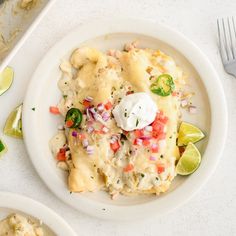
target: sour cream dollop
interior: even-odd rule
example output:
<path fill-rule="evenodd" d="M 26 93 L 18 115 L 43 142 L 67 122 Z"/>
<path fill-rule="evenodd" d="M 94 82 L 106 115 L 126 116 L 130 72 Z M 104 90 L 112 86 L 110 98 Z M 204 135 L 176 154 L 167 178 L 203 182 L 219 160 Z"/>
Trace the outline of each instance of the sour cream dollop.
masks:
<path fill-rule="evenodd" d="M 141 129 L 150 124 L 153 122 L 156 116 L 158 109 L 156 104 L 148 94 L 143 92 L 139 92 L 141 93 L 136 93 L 125 96 L 118 105 L 114 108 L 112 112 L 116 121 L 117 125 L 126 131 L 131 131 L 137 129 Z"/>

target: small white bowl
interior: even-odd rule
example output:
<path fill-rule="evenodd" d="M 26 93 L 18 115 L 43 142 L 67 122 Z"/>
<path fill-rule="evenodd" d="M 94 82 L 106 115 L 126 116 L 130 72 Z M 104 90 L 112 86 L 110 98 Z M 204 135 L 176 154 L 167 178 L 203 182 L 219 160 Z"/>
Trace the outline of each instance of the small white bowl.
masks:
<path fill-rule="evenodd" d="M 42 221 L 42 226 L 45 231 L 47 235 L 70 236 L 76 236 L 76 235 L 67 223 L 59 216 L 50 209 L 42 204 L 38 202 L 27 197 L 11 193 L 5 192 L 0 192 L 0 221 L 6 217 L 10 214 L 14 213 L 18 213 L 34 219 Z"/>
<path fill-rule="evenodd" d="M 104 19 L 81 25 L 52 47 L 42 60 L 33 76 L 24 102 L 23 117 L 23 127 L 25 143 L 34 166 L 46 185 L 62 200 L 78 210 L 100 218 L 124 220 L 145 217 L 155 214 L 160 215 L 173 209 L 185 202 L 197 192 L 213 173 L 221 155 L 225 143 L 227 127 L 227 111 L 224 93 L 217 74 L 212 65 L 203 53 L 189 40 L 179 33 L 161 24 L 147 21 L 128 19 Z M 159 196 L 146 196 L 128 197 L 122 196 L 113 202 L 105 192 L 75 194 L 70 194 L 67 187 L 66 175 L 56 168 L 55 161 L 52 157 L 48 144 L 51 137 L 55 134 L 58 124 L 62 122 L 61 118 L 50 115 L 48 111 L 49 106 L 57 104 L 61 96 L 56 84 L 61 75 L 58 67 L 62 58 L 67 58 L 74 49 L 82 45 L 88 45 L 103 50 L 114 48 L 122 48 L 123 44 L 139 38 L 140 46 L 160 49 L 172 56 L 176 61 L 191 77 L 190 82 L 196 94 L 194 102 L 198 107 L 199 112 L 195 115 L 185 115 L 185 120 L 194 123 L 206 132 L 206 138 L 197 145 L 203 155 L 201 166 L 195 173 L 187 177 L 176 177 L 169 191 Z M 34 106 L 36 111 L 31 111 Z"/>

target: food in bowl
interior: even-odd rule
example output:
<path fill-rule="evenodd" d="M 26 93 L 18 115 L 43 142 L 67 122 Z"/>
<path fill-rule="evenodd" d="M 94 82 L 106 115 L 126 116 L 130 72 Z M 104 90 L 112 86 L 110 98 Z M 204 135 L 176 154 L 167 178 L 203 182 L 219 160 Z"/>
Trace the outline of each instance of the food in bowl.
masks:
<path fill-rule="evenodd" d="M 4 219 L 0 221 L 0 235 L 3 236 L 7 235 L 10 236 L 27 236 L 25 235 L 34 236 L 44 236 L 43 227 L 42 229 L 41 224 L 30 218 L 17 213 L 15 213 L 10 215 Z"/>
<path fill-rule="evenodd" d="M 128 195 L 141 194 L 159 194 L 167 191 L 178 171 L 184 174 L 192 173 L 199 165 L 201 161 L 195 162 L 194 166 L 184 160 L 188 159 L 189 153 L 193 153 L 193 159 L 200 160 L 200 153 L 196 151 L 193 142 L 198 141 L 204 137 L 201 131 L 202 137 L 194 140 L 186 137 L 184 145 L 190 144 L 187 155 L 176 170 L 176 165 L 180 157 L 180 152 L 176 141 L 178 137 L 179 126 L 181 122 L 181 108 L 183 100 L 183 93 L 187 78 L 183 71 L 170 56 L 158 50 L 137 48 L 137 43 L 126 44 L 124 50 L 111 50 L 106 54 L 94 48 L 82 47 L 75 50 L 72 54 L 69 61 L 63 61 L 60 66 L 62 77 L 57 84 L 62 93 L 62 98 L 57 106 L 50 106 L 50 112 L 56 115 L 60 114 L 65 118 L 65 124 L 59 127 L 59 132 L 50 140 L 50 146 L 53 154 L 58 161 L 58 167 L 68 171 L 68 184 L 70 192 L 93 192 L 99 190 L 105 190 L 114 198 L 120 194 Z M 185 134 L 189 134 L 189 127 L 182 132 L 182 140 Z M 184 107 L 189 107 L 189 102 L 185 99 Z"/>

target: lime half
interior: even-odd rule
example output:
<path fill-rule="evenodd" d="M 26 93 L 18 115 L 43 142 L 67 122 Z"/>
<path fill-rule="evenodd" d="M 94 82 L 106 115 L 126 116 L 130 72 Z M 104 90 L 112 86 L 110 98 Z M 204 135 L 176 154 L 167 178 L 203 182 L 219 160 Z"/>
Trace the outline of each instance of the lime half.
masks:
<path fill-rule="evenodd" d="M 11 112 L 6 122 L 4 129 L 4 134 L 5 134 L 12 137 L 17 138 L 23 138 L 22 127 L 22 103 L 21 105 L 14 109 L 15 110 Z"/>
<path fill-rule="evenodd" d="M 190 143 L 189 143 L 184 152 L 180 158 L 176 167 L 176 170 L 177 174 L 182 175 L 188 175 L 194 172 L 199 166 L 201 162 L 201 155 L 197 148 L 194 144 Z"/>
<path fill-rule="evenodd" d="M 5 144 L 0 140 L 0 157 L 7 152 L 7 148 Z"/>
<path fill-rule="evenodd" d="M 188 143 L 195 143 L 200 140 L 204 138 L 205 136 L 201 130 L 195 126 L 189 123 L 183 122 L 182 122 L 179 129 L 178 142 L 178 146 L 181 146 L 188 145 Z"/>
<path fill-rule="evenodd" d="M 1 95 L 7 91 L 11 86 L 13 81 L 14 76 L 14 72 L 12 68 L 10 67 L 6 67 L 0 74 L 0 95 Z"/>

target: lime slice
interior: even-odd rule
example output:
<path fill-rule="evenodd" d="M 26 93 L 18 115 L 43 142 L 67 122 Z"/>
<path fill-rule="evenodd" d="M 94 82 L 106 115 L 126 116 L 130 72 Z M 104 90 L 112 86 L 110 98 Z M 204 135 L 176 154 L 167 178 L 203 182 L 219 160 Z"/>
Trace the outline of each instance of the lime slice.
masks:
<path fill-rule="evenodd" d="M 180 158 L 176 167 L 177 174 L 182 175 L 188 175 L 194 172 L 199 166 L 201 162 L 201 155 L 197 148 L 194 144 L 190 143 L 189 143 L 184 152 Z"/>
<path fill-rule="evenodd" d="M 4 129 L 4 134 L 5 134 L 12 137 L 19 138 L 23 138 L 22 127 L 22 103 L 21 105 L 14 109 L 15 110 L 11 112 L 6 122 Z"/>
<path fill-rule="evenodd" d="M 204 138 L 205 136 L 201 130 L 195 126 L 189 123 L 183 122 L 182 122 L 179 129 L 178 142 L 178 146 L 181 146 L 188 145 L 188 143 L 195 143 L 200 140 Z"/>
<path fill-rule="evenodd" d="M 13 81 L 14 76 L 14 72 L 12 68 L 8 67 L 7 67 L 3 70 L 4 71 L 0 73 L 0 95 L 1 95 L 7 91 L 11 86 Z"/>
<path fill-rule="evenodd" d="M 0 140 L 0 157 L 7 152 L 7 148 L 5 144 Z"/>

